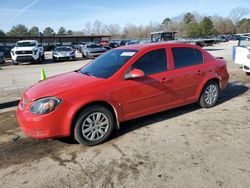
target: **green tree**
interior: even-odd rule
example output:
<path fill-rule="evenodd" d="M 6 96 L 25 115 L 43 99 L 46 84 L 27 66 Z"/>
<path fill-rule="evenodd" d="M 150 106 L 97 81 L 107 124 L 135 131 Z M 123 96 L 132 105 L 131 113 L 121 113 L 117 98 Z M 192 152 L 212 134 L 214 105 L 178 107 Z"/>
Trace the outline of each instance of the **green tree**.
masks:
<path fill-rule="evenodd" d="M 66 35 L 67 33 L 66 29 L 64 27 L 60 27 L 57 34 L 60 35 Z"/>
<path fill-rule="evenodd" d="M 6 36 L 5 32 L 2 30 L 0 30 L 0 36 Z"/>
<path fill-rule="evenodd" d="M 184 25 L 185 24 L 196 23 L 196 21 L 195 16 L 191 13 L 189 12 L 185 14 L 183 18 Z"/>
<path fill-rule="evenodd" d="M 191 13 L 189 12 L 185 14 L 183 18 L 182 29 L 185 32 L 183 32 L 185 37 L 191 38 L 196 37 L 198 37 L 200 33 L 200 30 L 199 25 L 196 20 L 194 15 Z"/>
<path fill-rule="evenodd" d="M 67 35 L 73 35 L 73 31 L 72 30 L 68 30 L 67 33 Z"/>
<path fill-rule="evenodd" d="M 39 34 L 39 28 L 36 26 L 35 26 L 31 27 L 31 29 L 29 31 L 29 35 L 32 36 L 38 36 Z"/>
<path fill-rule="evenodd" d="M 212 20 L 211 21 L 210 17 L 204 17 L 200 23 L 199 25 L 200 29 L 200 36 L 204 37 L 213 35 L 215 32 Z"/>
<path fill-rule="evenodd" d="M 44 36 L 52 36 L 54 34 L 54 30 L 52 28 L 48 27 L 46 27 L 43 32 Z"/>
<path fill-rule="evenodd" d="M 17 25 L 12 27 L 12 28 L 7 34 L 11 36 L 28 36 L 29 34 L 28 29 L 25 25 L 19 24 Z"/>
<path fill-rule="evenodd" d="M 172 22 L 170 18 L 165 18 L 162 23 L 161 26 L 164 30 L 169 30 L 170 26 Z"/>
<path fill-rule="evenodd" d="M 245 18 L 243 19 L 238 22 L 237 21 L 236 28 L 236 32 L 239 33 L 250 33 L 250 20 L 249 18 L 247 19 Z"/>

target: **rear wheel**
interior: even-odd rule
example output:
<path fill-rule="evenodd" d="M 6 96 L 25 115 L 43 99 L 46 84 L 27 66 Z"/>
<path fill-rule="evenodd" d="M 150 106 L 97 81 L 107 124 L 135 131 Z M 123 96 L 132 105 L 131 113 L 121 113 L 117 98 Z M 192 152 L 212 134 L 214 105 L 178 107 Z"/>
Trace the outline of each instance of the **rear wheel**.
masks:
<path fill-rule="evenodd" d="M 92 146 L 99 144 L 107 140 L 111 134 L 113 130 L 114 126 L 114 118 L 112 112 L 106 108 L 102 106 L 96 105 L 85 108 L 81 113 L 80 113 L 75 122 L 74 133 L 74 138 L 80 143 L 85 145 Z"/>
<path fill-rule="evenodd" d="M 42 62 L 42 56 L 38 56 L 40 57 L 36 60 L 36 63 L 41 64 Z"/>
<path fill-rule="evenodd" d="M 205 108 L 209 108 L 214 106 L 218 100 L 219 96 L 219 91 L 220 93 L 218 83 L 215 81 L 209 81 L 204 87 L 202 93 L 200 97 L 199 104 L 201 107 Z"/>
<path fill-rule="evenodd" d="M 246 75 L 250 76 L 250 72 L 246 72 Z"/>
<path fill-rule="evenodd" d="M 12 60 L 13 65 L 18 65 L 20 63 L 15 62 L 17 61 Z"/>

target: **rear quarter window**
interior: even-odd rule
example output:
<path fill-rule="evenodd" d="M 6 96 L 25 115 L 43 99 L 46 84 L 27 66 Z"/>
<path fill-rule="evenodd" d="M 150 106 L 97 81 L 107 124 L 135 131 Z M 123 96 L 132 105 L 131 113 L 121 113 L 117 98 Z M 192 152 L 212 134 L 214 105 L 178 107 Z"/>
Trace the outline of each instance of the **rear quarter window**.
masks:
<path fill-rule="evenodd" d="M 194 48 L 184 47 L 174 47 L 176 48 L 172 48 L 172 52 L 173 56 L 175 69 L 184 67 L 191 66 L 199 64 L 201 64 L 204 62 L 204 58 L 202 52 L 199 50 Z"/>

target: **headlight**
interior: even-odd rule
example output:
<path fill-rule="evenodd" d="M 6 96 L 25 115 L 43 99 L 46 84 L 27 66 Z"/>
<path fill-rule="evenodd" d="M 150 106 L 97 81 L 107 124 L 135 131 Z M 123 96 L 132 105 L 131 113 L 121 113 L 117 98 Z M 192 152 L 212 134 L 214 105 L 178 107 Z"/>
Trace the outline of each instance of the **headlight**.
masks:
<path fill-rule="evenodd" d="M 45 97 L 47 98 L 43 98 L 38 100 L 33 103 L 29 111 L 32 113 L 37 114 L 46 114 L 52 111 L 60 104 L 61 104 L 62 100 L 55 97 Z"/>
<path fill-rule="evenodd" d="M 33 50 L 34 55 L 36 55 L 36 54 L 38 50 L 36 49 Z"/>
<path fill-rule="evenodd" d="M 13 50 L 11 51 L 12 55 L 15 55 L 15 52 Z"/>
<path fill-rule="evenodd" d="M 58 53 L 54 52 L 53 51 L 53 55 L 58 55 Z"/>

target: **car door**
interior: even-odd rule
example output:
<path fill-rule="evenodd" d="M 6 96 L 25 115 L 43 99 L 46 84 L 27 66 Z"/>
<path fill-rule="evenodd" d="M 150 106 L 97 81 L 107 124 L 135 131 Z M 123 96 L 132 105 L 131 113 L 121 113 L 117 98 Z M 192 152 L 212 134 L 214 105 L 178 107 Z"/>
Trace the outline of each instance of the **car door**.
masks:
<path fill-rule="evenodd" d="M 243 39 L 239 40 L 238 45 L 233 53 L 236 53 L 233 55 L 235 59 L 234 60 L 235 63 L 238 64 L 243 65 L 248 62 L 249 63 L 250 61 L 248 57 L 249 51 L 248 47 L 250 46 L 250 39 L 248 38 L 241 38 Z"/>
<path fill-rule="evenodd" d="M 171 48 L 174 65 L 174 70 L 171 71 L 173 75 L 173 100 L 174 104 L 181 104 L 190 103 L 190 101 L 196 100 L 195 97 L 196 92 L 199 84 L 205 75 L 206 73 L 203 67 L 203 64 L 204 58 L 201 51 L 197 49 L 188 47 L 174 47 L 172 48 Z"/>
<path fill-rule="evenodd" d="M 166 49 L 162 48 L 163 49 L 158 49 L 147 52 L 143 55 L 131 66 L 129 70 L 135 69 L 139 69 L 143 71 L 145 75 L 144 77 L 130 80 L 124 80 L 122 84 L 123 84 L 124 88 L 122 95 L 124 103 L 123 106 L 124 118 L 129 119 L 153 113 L 161 110 L 165 108 L 170 103 L 172 98 L 172 94 L 171 89 L 172 79 L 168 77 L 168 66 L 167 62 Z"/>

